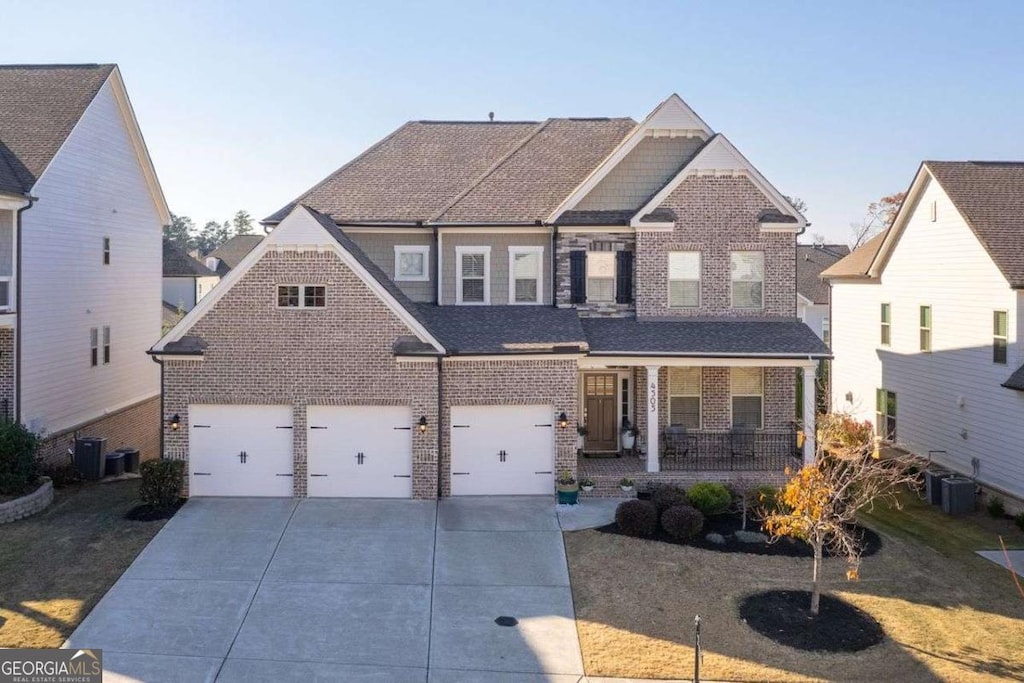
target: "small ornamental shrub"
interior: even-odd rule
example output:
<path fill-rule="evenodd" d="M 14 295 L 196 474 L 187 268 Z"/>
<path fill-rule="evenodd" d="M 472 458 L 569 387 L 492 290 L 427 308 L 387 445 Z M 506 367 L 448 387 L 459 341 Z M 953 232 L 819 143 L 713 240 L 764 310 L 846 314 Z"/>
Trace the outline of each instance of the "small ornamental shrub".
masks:
<path fill-rule="evenodd" d="M 71 462 L 65 464 L 42 466 L 41 473 L 52 480 L 52 485 L 58 489 L 82 482 L 82 476 Z"/>
<path fill-rule="evenodd" d="M 1024 531 L 1024 512 L 1021 512 L 1014 517 L 1014 521 L 1017 527 L 1022 531 Z"/>
<path fill-rule="evenodd" d="M 663 484 L 652 487 L 651 492 L 650 499 L 657 509 L 659 514 L 672 507 L 678 505 L 684 505 L 688 504 L 688 498 L 684 489 L 679 486 L 668 484 Z"/>
<path fill-rule="evenodd" d="M 997 496 L 991 497 L 986 506 L 988 514 L 992 517 L 997 518 L 1003 518 L 1006 514 L 1005 504 L 1002 498 Z"/>
<path fill-rule="evenodd" d="M 181 460 L 151 460 L 142 463 L 140 467 L 141 481 L 139 492 L 142 502 L 154 508 L 161 509 L 171 508 L 177 504 L 180 498 L 184 478 L 185 462 Z"/>
<path fill-rule="evenodd" d="M 687 493 L 691 505 L 701 512 L 704 516 L 711 516 L 725 512 L 731 503 L 732 497 L 728 490 L 724 485 L 717 483 L 698 483 L 691 487 Z"/>
<path fill-rule="evenodd" d="M 657 529 L 658 519 L 658 512 L 652 501 L 633 499 L 622 503 L 616 508 L 615 520 L 620 530 L 627 535 L 639 537 L 647 537 L 653 535 Z"/>
<path fill-rule="evenodd" d="M 37 441 L 37 436 L 21 424 L 0 418 L 0 495 L 20 495 L 27 492 L 28 488 L 37 481 L 38 468 L 35 456 Z"/>
<path fill-rule="evenodd" d="M 756 510 L 761 510 L 768 513 L 775 511 L 779 504 L 780 500 L 780 488 L 769 484 L 763 484 L 755 487 L 750 490 L 748 494 L 749 505 Z"/>
<path fill-rule="evenodd" d="M 675 505 L 665 510 L 661 516 L 661 525 L 663 530 L 674 539 L 682 541 L 688 541 L 698 536 L 703 528 L 704 520 L 704 515 L 695 508 L 689 505 Z"/>

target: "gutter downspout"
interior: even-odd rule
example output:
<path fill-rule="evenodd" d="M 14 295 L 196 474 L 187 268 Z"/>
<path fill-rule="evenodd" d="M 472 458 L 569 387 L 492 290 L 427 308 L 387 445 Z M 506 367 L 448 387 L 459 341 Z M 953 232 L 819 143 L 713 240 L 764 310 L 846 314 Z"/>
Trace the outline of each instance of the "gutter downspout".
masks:
<path fill-rule="evenodd" d="M 160 403 L 159 434 L 159 459 L 164 459 L 165 438 L 164 431 L 165 402 L 164 393 L 164 364 L 163 360 L 152 354 L 150 358 L 160 366 Z"/>
<path fill-rule="evenodd" d="M 28 204 L 16 211 L 15 239 L 17 243 L 16 262 L 15 329 L 14 351 L 15 355 L 14 362 L 14 405 L 12 413 L 15 423 L 21 423 L 21 373 L 22 305 L 22 214 L 34 206 L 34 198 L 28 197 Z"/>
<path fill-rule="evenodd" d="M 443 486 L 441 460 L 443 437 L 442 431 L 443 423 L 443 357 L 439 356 L 437 359 L 437 384 L 438 388 L 437 409 L 437 492 L 438 499 L 442 496 Z"/>
<path fill-rule="evenodd" d="M 556 255 L 558 235 L 559 233 L 557 224 L 552 224 L 551 253 L 551 275 L 552 297 L 552 306 L 558 308 L 557 295 L 558 288 L 557 273 L 557 253 Z"/>
<path fill-rule="evenodd" d="M 440 305 L 440 273 L 441 259 L 439 235 L 439 228 L 435 225 L 432 230 L 433 234 L 433 243 L 434 255 L 433 272 L 434 282 L 438 285 L 434 288 L 434 301 L 435 305 Z"/>

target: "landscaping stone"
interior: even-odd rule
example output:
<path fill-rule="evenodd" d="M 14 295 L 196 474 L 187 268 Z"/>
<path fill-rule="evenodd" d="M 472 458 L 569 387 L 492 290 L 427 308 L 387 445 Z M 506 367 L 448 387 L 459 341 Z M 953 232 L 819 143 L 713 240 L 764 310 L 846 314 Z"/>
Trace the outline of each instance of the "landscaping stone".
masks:
<path fill-rule="evenodd" d="M 716 533 L 710 533 L 706 535 L 705 539 L 709 542 L 716 545 L 724 545 L 726 541 L 723 535 Z"/>
<path fill-rule="evenodd" d="M 743 543 L 767 543 L 768 539 L 768 536 L 762 533 L 748 530 L 738 530 L 734 533 L 734 537 L 739 541 Z"/>
<path fill-rule="evenodd" d="M 53 490 L 52 481 L 47 477 L 41 477 L 39 486 L 35 491 L 19 498 L 0 504 L 0 524 L 8 523 L 36 514 L 50 505 L 53 499 Z"/>

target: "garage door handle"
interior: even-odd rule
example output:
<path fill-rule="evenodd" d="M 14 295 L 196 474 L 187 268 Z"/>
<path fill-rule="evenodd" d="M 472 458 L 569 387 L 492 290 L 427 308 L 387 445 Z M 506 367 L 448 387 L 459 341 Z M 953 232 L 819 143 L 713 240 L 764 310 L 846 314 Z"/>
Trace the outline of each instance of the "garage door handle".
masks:
<path fill-rule="evenodd" d="M 310 429 L 321 430 L 325 430 L 328 428 L 325 426 L 311 426 Z"/>
<path fill-rule="evenodd" d="M 411 478 L 411 475 L 393 475 L 394 478 Z"/>
<path fill-rule="evenodd" d="M 468 428 L 471 426 L 467 424 L 463 425 L 458 424 L 454 424 L 453 423 L 452 428 Z"/>
<path fill-rule="evenodd" d="M 212 426 L 210 425 L 205 425 L 195 424 L 191 426 L 194 428 L 209 428 Z"/>
<path fill-rule="evenodd" d="M 550 471 L 535 471 L 535 474 L 551 474 L 554 472 Z"/>
<path fill-rule="evenodd" d="M 329 475 L 325 474 L 311 474 L 308 476 L 313 477 L 326 477 Z"/>
<path fill-rule="evenodd" d="M 212 474 L 209 472 L 193 472 L 193 476 L 209 476 Z"/>
<path fill-rule="evenodd" d="M 276 476 L 281 477 L 293 477 L 293 473 L 277 473 Z"/>
<path fill-rule="evenodd" d="M 453 477 L 454 476 L 459 475 L 468 475 L 471 473 L 469 472 L 452 472 Z"/>
<path fill-rule="evenodd" d="M 293 429 L 293 426 L 276 426 L 276 429 Z"/>
<path fill-rule="evenodd" d="M 547 427 L 549 428 L 553 426 L 552 424 L 536 424 L 533 426 L 538 427 Z"/>
<path fill-rule="evenodd" d="M 412 429 L 412 427 L 411 427 L 405 426 L 407 427 L 393 427 L 394 430 L 407 430 L 407 431 Z"/>

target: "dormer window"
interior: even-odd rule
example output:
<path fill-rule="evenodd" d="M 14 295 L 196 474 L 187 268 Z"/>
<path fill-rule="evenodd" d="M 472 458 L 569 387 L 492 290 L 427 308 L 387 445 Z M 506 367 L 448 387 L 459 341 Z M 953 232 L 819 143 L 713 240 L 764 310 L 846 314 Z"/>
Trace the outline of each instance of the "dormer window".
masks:
<path fill-rule="evenodd" d="M 509 279 L 509 304 L 522 304 L 541 303 L 542 281 L 541 275 L 542 267 L 543 247 L 509 247 L 509 260 L 510 264 Z"/>
<path fill-rule="evenodd" d="M 277 289 L 277 300 L 279 308 L 325 308 L 326 289 L 323 285 L 279 285 Z"/>
<path fill-rule="evenodd" d="M 490 304 L 490 296 L 489 278 L 490 270 L 490 247 L 457 246 L 456 251 L 456 266 L 459 278 L 457 289 L 456 304 Z"/>

